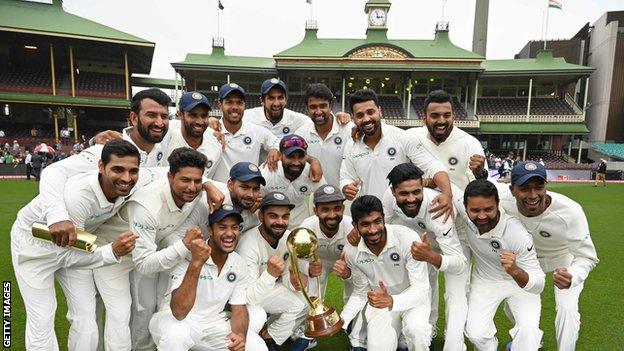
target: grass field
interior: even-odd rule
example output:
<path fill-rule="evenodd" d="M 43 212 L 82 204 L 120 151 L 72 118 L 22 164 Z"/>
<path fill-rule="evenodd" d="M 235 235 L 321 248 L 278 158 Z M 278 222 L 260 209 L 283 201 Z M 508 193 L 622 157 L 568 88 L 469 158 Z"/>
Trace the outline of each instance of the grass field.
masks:
<path fill-rule="evenodd" d="M 588 217 L 592 235 L 600 260 L 599 264 L 586 281 L 580 304 L 582 325 L 576 350 L 622 350 L 624 346 L 624 262 L 619 254 L 624 247 L 624 233 L 620 223 L 624 215 L 624 185 L 613 185 L 606 188 L 596 188 L 587 184 L 550 184 L 549 189 L 566 195 L 582 204 Z M 22 207 L 37 194 L 37 183 L 23 180 L 0 180 L 0 232 L 6 244 L 0 246 L 0 273 L 2 280 L 12 282 L 11 308 L 12 350 L 24 350 L 25 311 L 13 273 L 10 254 L 10 229 L 18 211 Z M 552 277 L 547 275 L 547 287 L 542 295 L 542 305 L 541 328 L 544 332 L 543 345 L 542 350 L 556 350 L 554 326 L 554 303 Z M 60 347 L 66 350 L 66 343 L 68 324 L 65 318 L 66 308 L 64 296 L 57 285 L 58 307 L 55 326 Z M 321 340 L 315 350 L 348 350 L 348 342 L 343 334 L 325 340 Z M 326 297 L 326 302 L 340 310 L 342 305 L 342 286 L 333 276 L 330 285 L 331 294 Z M 510 338 L 507 332 L 511 327 L 499 308 L 496 320 L 500 345 L 501 350 Z M 444 330 L 444 307 L 440 305 L 441 317 L 438 324 L 438 331 Z M 437 350 L 442 350 L 443 333 L 439 332 L 435 344 Z M 441 284 L 441 294 L 443 293 L 443 284 Z M 440 301 L 444 301 L 441 295 Z"/>

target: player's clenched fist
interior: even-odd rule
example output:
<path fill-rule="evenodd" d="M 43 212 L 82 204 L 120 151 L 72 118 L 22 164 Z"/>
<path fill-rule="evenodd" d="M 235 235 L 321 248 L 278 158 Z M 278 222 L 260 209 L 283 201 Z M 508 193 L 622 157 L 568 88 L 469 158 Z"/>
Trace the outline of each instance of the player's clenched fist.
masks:
<path fill-rule="evenodd" d="M 296 291 L 301 291 L 302 289 L 302 283 L 305 288 L 308 284 L 308 280 L 307 276 L 300 272 L 299 273 L 299 278 L 300 279 L 297 279 L 297 277 L 292 266 L 289 267 L 290 276 L 289 274 L 290 282 L 291 284 Z M 299 280 L 301 280 L 301 284 L 300 285 Z"/>
<path fill-rule="evenodd" d="M 339 277 L 343 279 L 348 279 L 351 275 L 351 271 L 349 267 L 348 268 L 344 255 L 344 251 L 341 255 L 340 259 L 336 260 L 336 261 L 333 266 L 333 272 Z"/>
<path fill-rule="evenodd" d="M 117 258 L 124 256 L 130 253 L 134 249 L 137 237 L 139 236 L 129 230 L 120 234 L 117 238 L 112 244 L 112 248 L 113 252 Z"/>
<path fill-rule="evenodd" d="M 272 256 L 268 259 L 267 266 L 267 270 L 269 274 L 275 278 L 277 278 L 283 274 L 285 267 L 285 265 L 284 261 L 280 258 L 276 256 Z"/>
<path fill-rule="evenodd" d="M 316 259 L 309 264 L 309 276 L 313 278 L 318 277 L 321 275 L 322 271 L 322 264 L 320 259 Z"/>
<path fill-rule="evenodd" d="M 194 226 L 187 230 L 182 240 L 187 249 L 191 250 L 191 242 L 195 240 L 196 239 L 202 239 L 202 235 L 201 231 L 198 226 Z"/>
<path fill-rule="evenodd" d="M 191 260 L 195 262 L 199 263 L 203 265 L 210 257 L 211 253 L 211 247 L 201 238 L 192 240 L 190 246 L 191 256 Z"/>
<path fill-rule="evenodd" d="M 508 274 L 512 274 L 517 267 L 516 264 L 516 256 L 513 252 L 506 250 L 502 250 L 500 254 L 500 262 L 503 267 Z"/>
<path fill-rule="evenodd" d="M 470 157 L 469 165 L 469 169 L 475 174 L 482 171 L 484 169 L 485 165 L 485 158 L 483 155 L 475 154 Z"/>

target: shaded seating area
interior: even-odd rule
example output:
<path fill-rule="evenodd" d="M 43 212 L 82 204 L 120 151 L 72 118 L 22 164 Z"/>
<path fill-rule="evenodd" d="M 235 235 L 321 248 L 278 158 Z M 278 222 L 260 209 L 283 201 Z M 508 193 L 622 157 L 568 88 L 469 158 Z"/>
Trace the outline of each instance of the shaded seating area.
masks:
<path fill-rule="evenodd" d="M 27 93 L 50 94 L 52 93 L 51 78 L 48 67 L 23 67 L 2 65 L 0 68 L 0 91 Z"/>
<path fill-rule="evenodd" d="M 479 98 L 477 104 L 477 115 L 526 115 L 527 109 L 528 98 Z M 530 113 L 533 115 L 574 115 L 578 114 L 574 110 L 565 100 L 557 98 L 531 98 L 531 109 Z"/>
<path fill-rule="evenodd" d="M 125 98 L 125 85 L 123 75 L 88 72 L 82 72 L 75 76 L 75 80 L 76 94 L 79 96 L 87 96 L 107 98 Z"/>
<path fill-rule="evenodd" d="M 592 143 L 592 147 L 596 150 L 611 157 L 622 159 L 624 159 L 624 144 L 620 143 Z"/>
<path fill-rule="evenodd" d="M 467 119 L 467 113 L 465 109 L 463 104 L 461 104 L 457 98 L 453 97 L 452 102 L 453 110 L 455 114 L 455 118 L 463 120 Z M 426 97 L 422 96 L 413 96 L 411 102 L 412 102 L 412 106 L 418 114 L 418 118 L 422 118 L 424 115 L 424 105 Z"/>

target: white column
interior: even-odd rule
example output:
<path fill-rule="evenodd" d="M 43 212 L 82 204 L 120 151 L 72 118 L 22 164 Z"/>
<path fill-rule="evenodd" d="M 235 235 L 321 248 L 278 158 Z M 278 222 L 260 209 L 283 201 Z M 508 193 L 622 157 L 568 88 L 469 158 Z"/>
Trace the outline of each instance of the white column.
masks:
<path fill-rule="evenodd" d="M 532 77 L 529 82 L 528 102 L 527 105 L 526 121 L 529 122 L 530 112 L 531 103 L 532 91 L 532 81 L 533 83 Z"/>
<path fill-rule="evenodd" d="M 572 141 L 573 143 L 574 137 L 573 135 L 569 137 L 571 138 L 571 139 L 568 146 L 568 159 L 572 158 L 571 157 Z"/>
<path fill-rule="evenodd" d="M 411 77 L 408 81 L 407 94 L 407 104 L 406 119 L 408 119 L 410 118 L 411 106 L 411 99 L 412 95 L 411 90 L 412 86 L 411 81 L 412 83 Z"/>
<path fill-rule="evenodd" d="M 346 93 L 346 78 L 344 75 L 342 78 L 342 86 L 341 105 L 341 111 L 345 111 Z"/>
<path fill-rule="evenodd" d="M 525 139 L 524 142 L 523 155 L 522 160 L 525 161 L 526 161 L 527 148 L 528 140 L 529 139 Z"/>
<path fill-rule="evenodd" d="M 581 163 L 582 147 L 583 141 L 581 138 L 579 141 L 578 155 L 577 159 L 577 163 L 579 164 Z"/>
<path fill-rule="evenodd" d="M 227 84 L 230 84 L 230 76 L 228 73 L 227 78 Z"/>
<path fill-rule="evenodd" d="M 474 115 L 476 116 L 477 114 L 477 110 L 478 92 L 478 78 L 475 82 L 474 102 L 473 111 Z"/>
<path fill-rule="evenodd" d="M 583 113 L 583 121 L 585 121 L 586 114 L 586 110 L 588 97 L 589 81 L 589 77 L 588 78 L 587 76 L 586 81 L 584 96 L 584 100 L 582 108 L 581 106 Z"/>

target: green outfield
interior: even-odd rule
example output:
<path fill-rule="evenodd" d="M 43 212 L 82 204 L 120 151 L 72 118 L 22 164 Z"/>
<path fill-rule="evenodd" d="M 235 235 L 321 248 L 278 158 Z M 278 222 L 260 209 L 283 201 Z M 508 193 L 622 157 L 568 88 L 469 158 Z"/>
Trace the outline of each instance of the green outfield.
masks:
<path fill-rule="evenodd" d="M 588 184 L 551 184 L 550 189 L 563 193 L 582 204 L 588 217 L 592 235 L 600 260 L 598 267 L 591 273 L 581 297 L 580 307 L 582 324 L 579 341 L 577 345 L 577 350 L 615 350 L 622 349 L 624 338 L 622 333 L 624 309 L 624 284 L 622 280 L 624 273 L 624 260 L 616 253 L 624 247 L 624 236 L 619 223 L 624 213 L 624 185 L 612 185 L 606 188 L 596 188 Z M 0 273 L 3 281 L 11 281 L 11 350 L 24 350 L 25 312 L 11 265 L 9 232 L 17 213 L 37 192 L 37 183 L 20 180 L 0 180 L 0 230 L 6 243 L 0 248 Z M 552 277 L 547 275 L 547 287 L 542 296 L 542 307 L 541 328 L 544 332 L 543 350 L 556 350 L 554 328 L 554 303 Z M 65 318 L 66 306 L 62 292 L 57 285 L 58 310 L 56 316 L 56 330 L 61 350 L 66 349 L 68 324 Z M 348 350 L 348 344 L 345 336 L 342 335 L 320 341 L 315 350 Z M 326 298 L 327 303 L 340 309 L 342 305 L 342 289 L 338 280 L 333 278 L 330 283 L 330 293 Z M 499 310 L 496 321 L 501 350 L 510 338 L 507 332 L 511 326 Z M 438 326 L 439 332 L 435 342 L 437 350 L 441 350 L 444 325 L 444 307 L 440 306 L 441 316 Z"/>

